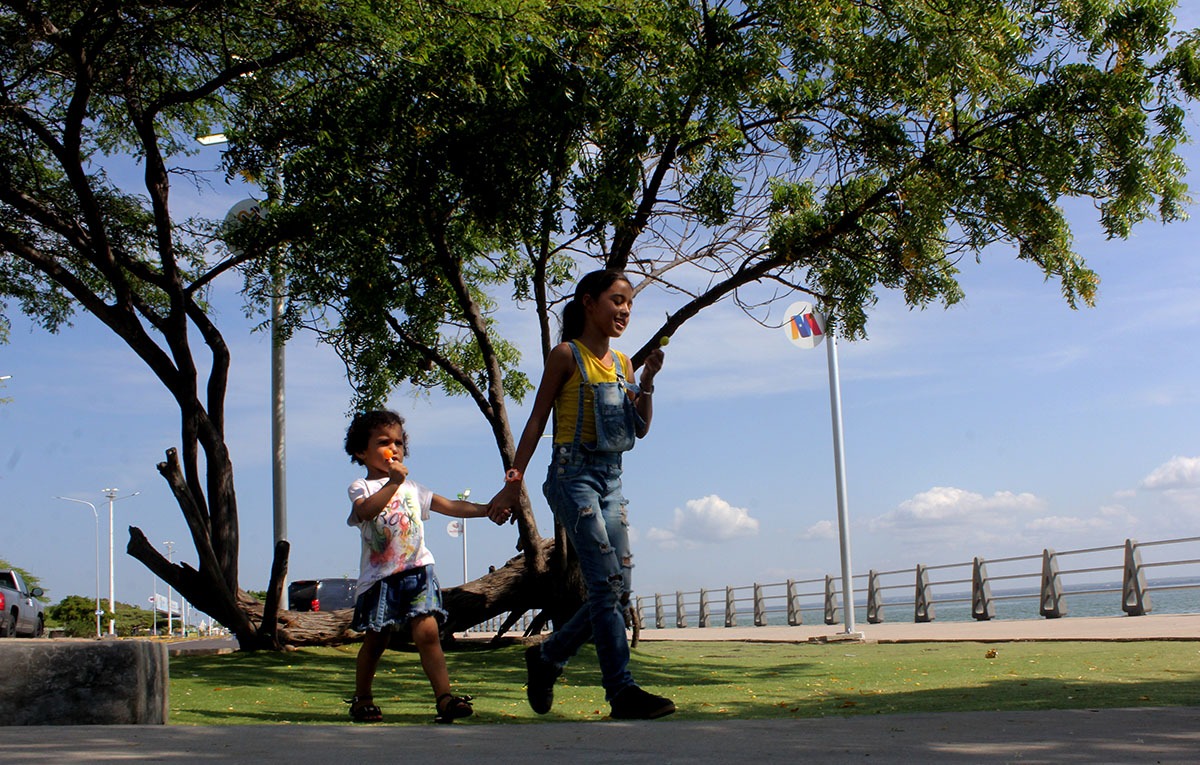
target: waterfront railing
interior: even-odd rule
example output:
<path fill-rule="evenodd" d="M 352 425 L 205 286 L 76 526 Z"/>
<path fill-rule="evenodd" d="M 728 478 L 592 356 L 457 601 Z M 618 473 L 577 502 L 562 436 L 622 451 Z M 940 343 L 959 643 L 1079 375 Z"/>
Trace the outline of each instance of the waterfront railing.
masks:
<path fill-rule="evenodd" d="M 1060 551 L 1047 548 L 1036 554 L 932 565 L 918 564 L 909 569 L 873 570 L 852 577 L 852 598 L 856 617 L 874 625 L 897 617 L 919 623 L 934 621 L 940 609 L 948 613 L 950 619 L 987 621 L 1018 608 L 1047 619 L 1069 616 L 1071 603 L 1086 603 L 1090 607 L 1083 615 L 1143 615 L 1153 611 L 1155 596 L 1172 597 L 1172 612 L 1200 613 L 1200 536 L 1144 542 L 1126 539 L 1124 544 Z M 823 622 L 826 626 L 843 623 L 841 577 L 828 574 L 824 577 L 635 596 L 631 615 L 643 629 L 788 625 Z M 475 627 L 471 631 L 494 632 L 507 622 L 509 615 L 501 615 Z M 533 618 L 527 612 L 511 628 L 526 630 Z"/>

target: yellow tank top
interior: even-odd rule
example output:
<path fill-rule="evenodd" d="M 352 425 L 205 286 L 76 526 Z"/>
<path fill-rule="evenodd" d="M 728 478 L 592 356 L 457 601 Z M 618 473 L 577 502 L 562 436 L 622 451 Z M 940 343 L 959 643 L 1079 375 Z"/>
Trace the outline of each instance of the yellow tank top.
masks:
<path fill-rule="evenodd" d="M 564 385 L 555 401 L 555 443 L 571 443 L 574 437 L 582 378 L 577 364 L 572 374 Z M 617 382 L 615 365 L 607 367 L 584 345 L 578 341 L 572 341 L 578 349 L 590 383 Z M 583 386 L 583 421 L 580 437 L 581 443 L 592 444 L 597 440 L 595 424 L 594 394 L 590 386 Z M 627 357 L 614 349 L 610 354 L 622 364 L 627 382 L 632 378 L 632 367 Z"/>

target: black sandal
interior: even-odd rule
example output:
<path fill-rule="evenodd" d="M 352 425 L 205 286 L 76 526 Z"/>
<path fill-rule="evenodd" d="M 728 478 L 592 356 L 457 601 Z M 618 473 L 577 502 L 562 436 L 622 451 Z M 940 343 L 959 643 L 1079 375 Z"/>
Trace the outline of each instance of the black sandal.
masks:
<path fill-rule="evenodd" d="M 363 697 L 355 696 L 345 701 L 350 704 L 349 714 L 354 722 L 365 723 L 371 723 L 382 722 L 383 716 L 379 707 L 373 703 L 373 697 Z"/>
<path fill-rule="evenodd" d="M 449 724 L 460 718 L 464 718 L 473 715 L 473 708 L 470 703 L 473 697 L 469 696 L 456 696 L 449 693 L 438 696 L 435 702 L 437 714 L 434 719 L 435 723 Z"/>

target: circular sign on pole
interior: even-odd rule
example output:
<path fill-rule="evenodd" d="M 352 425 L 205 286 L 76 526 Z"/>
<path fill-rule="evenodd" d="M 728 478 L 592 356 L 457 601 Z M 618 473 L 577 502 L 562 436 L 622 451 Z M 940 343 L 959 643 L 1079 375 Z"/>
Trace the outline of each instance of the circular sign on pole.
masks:
<path fill-rule="evenodd" d="M 235 203 L 228 212 L 224 220 L 224 229 L 226 233 L 232 232 L 249 221 L 260 220 L 264 217 L 261 204 L 258 200 L 248 198 Z M 235 256 L 239 256 L 243 253 L 237 248 L 231 245 L 230 250 Z"/>
<path fill-rule="evenodd" d="M 785 314 L 785 322 L 783 329 L 792 343 L 800 348 L 816 348 L 825 338 L 825 317 L 814 310 L 809 302 L 799 301 L 790 305 Z"/>
<path fill-rule="evenodd" d="M 460 525 L 460 521 L 454 520 L 456 521 L 450 521 L 447 526 L 447 533 L 452 537 L 456 538 L 460 536 L 462 530 Z"/>

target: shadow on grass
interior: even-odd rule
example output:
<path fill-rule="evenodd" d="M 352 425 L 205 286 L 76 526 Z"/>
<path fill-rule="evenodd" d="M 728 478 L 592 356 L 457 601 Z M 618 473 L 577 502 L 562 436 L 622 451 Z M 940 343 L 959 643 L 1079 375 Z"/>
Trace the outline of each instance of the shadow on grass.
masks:
<path fill-rule="evenodd" d="M 988 649 L 978 644 L 824 646 L 732 643 L 644 644 L 632 653 L 631 670 L 641 686 L 674 699 L 679 710 L 672 719 L 708 720 L 785 718 L 956 711 L 1027 710 L 1198 705 L 1200 655 L 1194 643 L 1054 644 L 1014 644 L 1000 647 L 998 658 L 985 658 Z M 357 645 L 289 652 L 172 658 L 171 667 L 171 722 L 185 724 L 220 725 L 272 723 L 349 724 L 346 700 L 353 694 Z M 574 659 L 556 688 L 555 709 L 547 716 L 535 716 L 525 702 L 523 648 L 515 643 L 496 648 L 477 643 L 460 643 L 446 655 L 455 691 L 475 695 L 476 716 L 459 724 L 597 720 L 608 714 L 594 651 L 588 646 Z M 429 724 L 434 714 L 432 693 L 414 651 L 387 651 L 375 680 L 374 694 L 388 724 Z"/>

